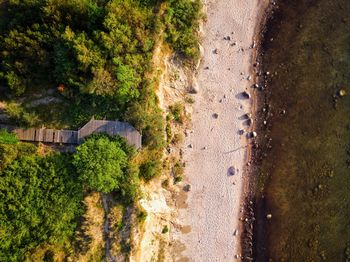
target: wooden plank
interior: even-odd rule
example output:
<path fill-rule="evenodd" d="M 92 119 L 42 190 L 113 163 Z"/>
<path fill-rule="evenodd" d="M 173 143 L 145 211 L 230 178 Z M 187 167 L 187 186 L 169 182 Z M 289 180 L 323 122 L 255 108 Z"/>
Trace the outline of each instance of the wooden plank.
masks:
<path fill-rule="evenodd" d="M 52 143 L 75 144 L 81 143 L 83 139 L 95 132 L 104 132 L 112 136 L 117 134 L 127 139 L 128 142 L 133 145 L 137 148 L 141 148 L 142 137 L 140 133 L 130 124 L 126 122 L 115 121 L 99 120 L 91 120 L 78 131 L 68 130 L 40 129 L 15 129 L 15 127 L 0 124 L 0 128 L 5 128 L 11 131 L 12 130 L 17 136 L 19 140 L 28 141 L 32 141 Z"/>
<path fill-rule="evenodd" d="M 52 129 L 45 129 L 44 140 L 44 142 L 49 143 L 53 143 L 54 139 L 53 141 L 53 136 L 54 130 Z"/>

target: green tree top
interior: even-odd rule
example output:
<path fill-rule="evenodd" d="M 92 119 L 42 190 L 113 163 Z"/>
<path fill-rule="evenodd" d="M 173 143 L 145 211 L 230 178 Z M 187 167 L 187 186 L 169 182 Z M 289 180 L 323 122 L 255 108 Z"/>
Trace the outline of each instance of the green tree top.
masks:
<path fill-rule="evenodd" d="M 115 141 L 111 141 L 106 137 L 100 137 L 94 138 L 95 137 L 89 139 L 83 144 L 77 147 L 77 152 L 75 153 L 73 162 L 83 182 L 90 188 L 104 193 L 108 193 L 116 189 L 120 189 L 120 182 L 123 178 L 123 170 L 127 165 L 127 155 L 120 147 L 119 143 Z"/>

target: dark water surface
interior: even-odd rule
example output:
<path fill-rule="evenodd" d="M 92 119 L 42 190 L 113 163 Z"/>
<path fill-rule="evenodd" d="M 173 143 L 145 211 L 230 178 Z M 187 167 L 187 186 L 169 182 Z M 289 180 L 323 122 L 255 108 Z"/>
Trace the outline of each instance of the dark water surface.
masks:
<path fill-rule="evenodd" d="M 258 212 L 258 220 L 263 221 L 258 224 L 256 253 L 257 261 L 345 261 L 350 261 L 350 0 L 284 0 L 279 5 L 279 9 L 269 24 L 264 45 L 265 53 L 263 60 L 264 70 L 271 72 L 267 79 L 268 86 L 266 101 L 269 105 L 267 122 L 269 127 L 266 131 L 268 138 L 272 138 L 270 149 L 265 148 L 266 155 L 260 164 L 259 174 L 260 180 L 257 205 L 264 208 Z M 341 98 L 337 95 L 340 89 L 347 91 L 347 96 Z M 268 213 L 272 214 L 271 220 L 265 219 Z M 268 146 L 266 139 L 263 143 Z"/>

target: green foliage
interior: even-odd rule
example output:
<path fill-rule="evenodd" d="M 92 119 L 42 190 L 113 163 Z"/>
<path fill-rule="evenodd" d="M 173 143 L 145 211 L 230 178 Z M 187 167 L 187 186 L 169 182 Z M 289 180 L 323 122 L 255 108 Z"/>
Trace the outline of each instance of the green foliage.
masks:
<path fill-rule="evenodd" d="M 123 177 L 123 170 L 127 165 L 127 155 L 120 147 L 119 143 L 112 141 L 106 137 L 95 138 L 93 137 L 86 141 L 81 145 L 77 147 L 77 151 L 74 155 L 74 159 L 73 163 L 80 175 L 80 179 L 91 189 L 99 191 L 104 193 L 108 193 L 116 189 L 120 189 L 120 183 Z"/>
<path fill-rule="evenodd" d="M 171 115 L 175 121 L 179 123 L 183 123 L 184 122 L 186 117 L 185 118 L 184 105 L 182 103 L 178 102 L 173 105 L 169 106 L 169 110 Z"/>
<path fill-rule="evenodd" d="M 171 142 L 173 143 L 171 144 L 177 145 L 183 142 L 184 138 L 182 133 L 178 133 L 176 134 L 175 134 Z"/>
<path fill-rule="evenodd" d="M 176 184 L 182 181 L 183 179 L 183 177 L 181 176 L 175 176 L 174 179 L 174 184 Z"/>
<path fill-rule="evenodd" d="M 182 163 L 180 162 L 182 161 L 177 161 L 174 166 L 172 172 L 173 172 L 174 180 L 174 184 L 181 182 L 183 179 L 184 171 L 184 167 Z"/>
<path fill-rule="evenodd" d="M 154 177 L 159 173 L 160 165 L 159 159 L 158 161 L 149 161 L 142 164 L 141 163 L 140 170 L 140 176 L 144 178 L 147 181 L 151 180 Z"/>
<path fill-rule="evenodd" d="M 137 216 L 138 222 L 142 222 L 146 220 L 147 216 L 147 212 L 143 210 L 142 210 L 138 212 Z"/>
<path fill-rule="evenodd" d="M 155 92 L 154 82 L 150 83 L 146 82 L 144 87 L 141 91 L 140 96 L 140 100 L 129 107 L 126 113 L 126 120 L 133 124 L 138 130 L 142 130 L 143 145 L 148 147 L 151 150 L 162 150 L 165 145 L 165 140 L 164 131 L 165 125 L 163 117 L 163 113 L 158 106 L 158 98 Z"/>
<path fill-rule="evenodd" d="M 188 96 L 186 96 L 184 100 L 185 102 L 189 104 L 193 104 L 195 101 L 192 97 Z"/>
<path fill-rule="evenodd" d="M 169 6 L 166 12 L 165 20 L 166 28 L 166 40 L 172 45 L 174 49 L 182 54 L 186 57 L 190 59 L 195 60 L 199 58 L 199 44 L 198 46 L 199 39 L 198 32 L 199 23 L 199 19 L 201 15 L 201 11 L 202 5 L 200 0 L 169 0 Z"/>
<path fill-rule="evenodd" d="M 0 129 L 0 144 L 16 144 L 18 143 L 18 139 L 17 139 L 15 134 L 11 133 L 10 133 L 5 129 Z"/>
<path fill-rule="evenodd" d="M 47 87 L 55 87 L 62 83 L 64 87 L 63 94 L 74 109 L 69 111 L 70 118 L 61 120 L 73 126 L 81 125 L 92 116 L 123 119 L 126 108 L 132 103 L 137 102 L 144 84 L 145 74 L 151 70 L 151 61 L 156 33 L 155 28 L 157 16 L 153 16 L 153 8 L 157 1 L 117 0 L 106 1 L 90 0 L 59 1 L 52 0 L 48 1 L 7 1 L 3 9 L 2 24 L 0 28 L 0 80 L 6 87 L 5 93 L 1 94 L 2 98 L 31 94 L 33 91 L 43 93 Z M 22 112 L 12 112 L 13 121 L 25 125 L 37 125 L 35 115 L 29 114 L 21 107 Z M 40 117 L 45 119 L 45 113 L 40 112 Z M 63 106 L 61 110 L 66 110 Z"/>
<path fill-rule="evenodd" d="M 172 125 L 168 122 L 167 121 L 166 128 L 166 133 L 167 141 L 169 144 L 172 140 L 173 136 L 171 126 Z"/>
<path fill-rule="evenodd" d="M 167 225 L 165 225 L 162 230 L 162 234 L 168 233 L 169 231 L 169 229 Z"/>
<path fill-rule="evenodd" d="M 14 144 L 0 144 L 0 170 L 4 169 L 6 167 L 14 161 L 19 159 L 25 156 L 29 156 L 35 154 L 37 150 L 35 146 L 31 144 L 27 143 L 18 143 Z"/>
<path fill-rule="evenodd" d="M 76 226 L 76 218 L 83 213 L 81 204 L 82 196 L 82 187 L 73 172 L 69 163 L 69 156 L 55 154 L 47 157 L 41 157 L 34 155 L 27 155 L 21 156 L 7 166 L 0 174 L 0 248 L 0 257 L 4 258 L 8 261 L 23 261 L 24 254 L 43 242 L 52 244 L 63 243 L 72 235 Z"/>
<path fill-rule="evenodd" d="M 30 113 L 18 104 L 13 102 L 11 102 L 6 104 L 5 111 L 13 121 L 17 124 L 21 126 L 34 126 L 36 125 L 38 121 L 37 117 L 34 113 Z"/>

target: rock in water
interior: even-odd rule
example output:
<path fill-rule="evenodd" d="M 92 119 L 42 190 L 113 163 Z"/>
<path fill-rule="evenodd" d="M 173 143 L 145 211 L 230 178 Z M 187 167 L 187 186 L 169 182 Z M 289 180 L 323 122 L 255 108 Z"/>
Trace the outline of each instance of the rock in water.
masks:
<path fill-rule="evenodd" d="M 257 137 L 257 133 L 254 131 L 247 133 L 247 138 L 256 138 Z"/>
<path fill-rule="evenodd" d="M 346 92 L 345 89 L 340 89 L 338 93 L 339 97 L 343 97 L 346 96 Z"/>

